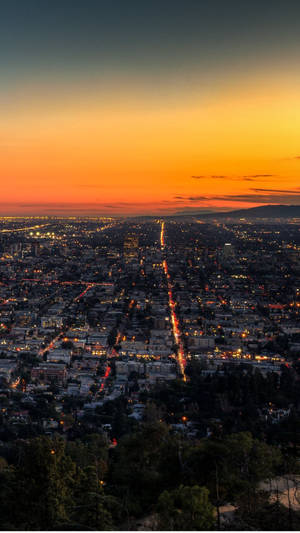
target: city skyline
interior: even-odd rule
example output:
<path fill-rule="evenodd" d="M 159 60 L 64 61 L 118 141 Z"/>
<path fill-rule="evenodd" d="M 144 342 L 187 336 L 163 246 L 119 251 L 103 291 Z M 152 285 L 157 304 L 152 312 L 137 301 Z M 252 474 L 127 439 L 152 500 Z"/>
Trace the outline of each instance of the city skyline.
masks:
<path fill-rule="evenodd" d="M 300 205 L 299 171 L 300 165 L 300 149 L 298 141 L 300 78 L 297 68 L 300 46 L 298 27 L 300 8 L 298 2 L 225 2 L 152 2 L 40 1 L 29 0 L 25 3 L 17 1 L 3 2 L 0 26 L 1 74 L 0 103 L 2 122 L 0 141 L 2 187 L 0 215 L 87 215 L 172 214 L 184 211 L 216 211 L 252 207 L 267 204 Z"/>
<path fill-rule="evenodd" d="M 5 531 L 300 531 L 300 321 L 300 149 L 299 138 L 300 114 L 300 2 L 293 0 L 0 0 L 0 140 L 1 182 L 0 217 L 0 526 Z"/>

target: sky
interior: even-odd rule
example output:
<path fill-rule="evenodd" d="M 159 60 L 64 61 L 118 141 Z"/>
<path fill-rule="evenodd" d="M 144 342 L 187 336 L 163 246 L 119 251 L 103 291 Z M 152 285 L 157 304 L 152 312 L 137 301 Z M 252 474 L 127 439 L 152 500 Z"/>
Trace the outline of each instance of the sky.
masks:
<path fill-rule="evenodd" d="M 165 214 L 224 210 L 268 204 L 300 204 L 300 2 L 296 0 L 57 0 L 0 0 L 0 162 L 1 182 L 0 215 L 46 214 L 51 215 L 108 215 Z"/>

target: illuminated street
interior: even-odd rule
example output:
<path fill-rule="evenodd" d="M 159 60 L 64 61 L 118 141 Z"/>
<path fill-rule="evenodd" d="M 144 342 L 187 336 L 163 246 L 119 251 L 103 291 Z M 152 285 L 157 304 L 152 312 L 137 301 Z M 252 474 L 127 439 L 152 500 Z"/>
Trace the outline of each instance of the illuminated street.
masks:
<path fill-rule="evenodd" d="M 179 322 L 176 313 L 176 303 L 174 302 L 172 290 L 172 284 L 170 280 L 170 276 L 168 272 L 168 267 L 166 258 L 163 261 L 163 268 L 167 281 L 168 292 L 170 313 L 171 313 L 171 319 L 174 338 L 176 344 L 178 348 L 177 355 L 177 361 L 184 381 L 186 381 L 185 368 L 186 362 L 183 344 L 181 338 L 181 334 L 179 326 Z M 162 222 L 161 227 L 161 235 L 160 239 L 162 251 L 165 247 L 165 243 L 164 228 L 165 224 L 166 223 Z"/>
<path fill-rule="evenodd" d="M 105 371 L 105 373 L 102 379 L 102 381 L 99 392 L 102 392 L 104 390 L 107 378 L 109 377 L 111 371 L 111 367 L 107 365 Z"/>
<path fill-rule="evenodd" d="M 21 232 L 25 232 L 31 230 L 37 230 L 45 227 L 50 225 L 49 223 L 47 224 L 37 225 L 28 227 L 24 227 L 8 229 L 2 229 L 1 228 L 0 233 L 10 233 Z"/>
<path fill-rule="evenodd" d="M 48 351 L 52 350 L 57 342 L 61 339 L 62 333 L 59 333 L 58 335 L 49 342 L 47 346 L 39 351 L 39 355 L 42 356 Z"/>

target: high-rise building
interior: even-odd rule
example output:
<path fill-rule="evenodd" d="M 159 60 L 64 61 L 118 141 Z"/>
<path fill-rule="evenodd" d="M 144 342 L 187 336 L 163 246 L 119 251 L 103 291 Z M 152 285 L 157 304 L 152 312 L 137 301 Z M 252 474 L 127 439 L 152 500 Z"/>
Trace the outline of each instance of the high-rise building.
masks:
<path fill-rule="evenodd" d="M 234 246 L 230 243 L 225 243 L 223 250 L 223 255 L 224 259 L 229 259 L 233 257 L 234 255 Z"/>
<path fill-rule="evenodd" d="M 125 239 L 124 244 L 124 257 L 126 260 L 130 260 L 135 259 L 138 257 L 138 247 L 139 241 L 137 235 L 132 234 L 128 234 Z"/>
<path fill-rule="evenodd" d="M 41 250 L 41 246 L 39 242 L 37 242 L 32 245 L 32 253 L 35 257 L 39 257 L 40 255 Z"/>

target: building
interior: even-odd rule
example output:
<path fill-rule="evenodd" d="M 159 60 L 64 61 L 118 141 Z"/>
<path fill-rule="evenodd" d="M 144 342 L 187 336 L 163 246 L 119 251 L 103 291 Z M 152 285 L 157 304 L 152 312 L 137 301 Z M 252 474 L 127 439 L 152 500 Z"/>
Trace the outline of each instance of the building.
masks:
<path fill-rule="evenodd" d="M 31 374 L 32 379 L 42 380 L 48 383 L 57 382 L 61 384 L 65 383 L 67 375 L 66 368 L 64 364 L 45 363 L 33 368 Z"/>
<path fill-rule="evenodd" d="M 223 257 L 225 260 L 230 259 L 234 257 L 234 248 L 232 244 L 230 243 L 225 243 L 223 250 Z"/>
<path fill-rule="evenodd" d="M 128 234 L 125 239 L 124 244 L 124 256 L 125 260 L 129 260 L 136 259 L 138 256 L 138 247 L 139 241 L 137 236 L 133 234 Z"/>

